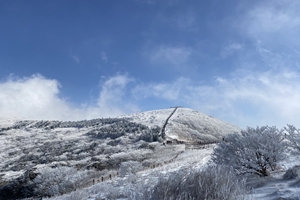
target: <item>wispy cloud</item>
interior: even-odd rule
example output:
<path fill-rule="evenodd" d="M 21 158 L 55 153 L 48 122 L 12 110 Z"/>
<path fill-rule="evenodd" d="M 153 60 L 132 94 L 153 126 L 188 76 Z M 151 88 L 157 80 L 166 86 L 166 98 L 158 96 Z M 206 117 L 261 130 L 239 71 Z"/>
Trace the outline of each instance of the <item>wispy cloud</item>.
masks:
<path fill-rule="evenodd" d="M 101 54 L 101 60 L 105 63 L 109 62 L 108 61 L 108 57 L 106 53 L 102 51 Z"/>
<path fill-rule="evenodd" d="M 189 11 L 185 13 L 178 16 L 174 19 L 173 19 L 175 23 L 180 30 L 187 31 L 195 31 L 199 30 L 199 27 L 197 23 L 197 18 L 195 13 L 191 11 Z"/>
<path fill-rule="evenodd" d="M 189 80 L 185 78 L 180 78 L 172 82 L 152 83 L 146 84 L 142 84 L 135 87 L 132 91 L 133 95 L 137 98 L 139 99 L 143 98 L 154 97 L 169 100 L 175 100 L 179 99 L 180 93 L 189 82 Z"/>
<path fill-rule="evenodd" d="M 272 70 L 263 72 L 241 71 L 233 73 L 231 77 L 227 78 L 221 77 L 217 77 L 213 83 L 207 84 L 198 83 L 194 81 L 185 78 L 181 78 L 173 82 L 166 83 L 152 83 L 136 87 L 134 91 L 139 94 L 139 98 L 144 98 L 155 97 L 160 99 L 164 99 L 170 102 L 186 106 L 212 115 L 216 117 L 236 124 L 242 127 L 261 125 L 276 125 L 282 127 L 289 123 L 300 127 L 299 119 L 300 117 L 300 74 L 296 72 L 287 70 L 273 71 Z"/>
<path fill-rule="evenodd" d="M 159 62 L 166 63 L 170 63 L 176 66 L 184 64 L 188 61 L 192 53 L 192 51 L 188 48 L 186 47 L 182 47 L 168 46 L 163 45 L 146 52 L 152 62 Z"/>
<path fill-rule="evenodd" d="M 236 30 L 236 36 L 233 42 L 242 41 L 242 46 L 236 46 L 236 48 L 230 44 L 224 47 L 220 52 L 221 57 L 225 58 L 230 57 L 234 63 L 229 63 L 235 67 L 263 71 L 285 69 L 299 69 L 299 58 L 300 44 L 298 41 L 298 36 L 300 33 L 300 14 L 297 9 L 300 5 L 300 2 L 296 0 L 288 0 L 284 1 L 280 0 L 271 1 L 263 0 L 254 4 L 252 3 L 246 3 L 246 1 L 241 1 L 237 9 L 235 10 L 237 14 L 229 15 L 232 20 L 226 20 L 226 24 L 228 21 L 229 27 L 236 27 L 232 30 Z"/>
<path fill-rule="evenodd" d="M 46 78 L 40 75 L 34 75 L 30 77 L 20 78 L 11 77 L 0 84 L 0 112 L 2 117 L 13 117 L 31 119 L 45 119 L 74 120 L 116 116 L 134 112 L 140 110 L 137 105 L 153 98 L 163 100 L 173 105 L 181 105 L 192 108 L 219 118 L 236 124 L 242 127 L 261 125 L 276 125 L 280 127 L 284 126 L 288 123 L 300 127 L 300 123 L 298 120 L 300 116 L 300 73 L 290 70 L 271 70 L 263 72 L 244 71 L 235 71 L 230 77 L 216 77 L 215 81 L 210 83 L 203 83 L 183 77 L 177 79 L 169 82 L 154 82 L 148 83 L 135 81 L 134 79 L 125 74 L 118 74 L 114 76 L 103 79 L 100 84 L 99 95 L 94 105 L 90 104 L 83 106 L 76 107 L 69 101 L 61 97 L 60 91 L 61 87 L 60 83 L 56 80 Z"/>
<path fill-rule="evenodd" d="M 233 54 L 238 51 L 242 50 L 243 46 L 243 45 L 239 43 L 234 43 L 232 42 L 230 43 L 223 48 L 221 52 L 221 57 L 224 58 L 225 58 Z"/>
<path fill-rule="evenodd" d="M 80 62 L 80 60 L 78 56 L 76 55 L 71 55 L 71 57 L 78 65 Z"/>
<path fill-rule="evenodd" d="M 298 103 L 300 100 L 300 74 L 295 72 L 287 71 L 269 71 L 264 73 L 258 72 L 249 72 L 242 74 L 236 74 L 231 78 L 217 78 L 214 86 L 201 85 L 189 87 L 190 97 L 189 95 L 190 104 L 194 107 L 209 113 L 213 113 L 218 116 L 229 121 L 233 121 L 242 126 L 247 126 L 266 125 L 264 124 L 283 126 L 289 123 L 294 124 L 299 126 L 300 124 L 297 119 L 300 117 L 300 106 Z"/>
<path fill-rule="evenodd" d="M 241 17 L 240 22 L 240 26 L 242 33 L 245 33 L 249 36 L 257 40 L 262 40 L 283 44 L 291 44 L 297 41 L 297 37 L 300 32 L 300 15 L 298 9 L 300 2 L 296 0 L 288 0 L 286 1 L 276 0 L 274 1 L 262 1 L 250 9 L 245 15 Z"/>
<path fill-rule="evenodd" d="M 149 5 L 154 5 L 158 3 L 163 3 L 161 2 L 168 4 L 166 5 L 170 5 L 170 6 L 175 4 L 179 2 L 179 0 L 167 0 L 163 1 L 155 0 L 133 0 L 140 3 L 151 4 Z"/>
<path fill-rule="evenodd" d="M 130 102 L 125 100 L 125 96 L 127 89 L 128 88 L 126 88 L 129 83 L 133 81 L 133 79 L 129 77 L 127 76 L 129 75 L 119 75 L 121 74 L 108 78 L 102 85 L 101 90 L 97 104 L 98 105 L 98 109 L 102 114 L 102 116 L 114 116 L 127 113 L 138 110 L 137 106 L 134 105 Z"/>

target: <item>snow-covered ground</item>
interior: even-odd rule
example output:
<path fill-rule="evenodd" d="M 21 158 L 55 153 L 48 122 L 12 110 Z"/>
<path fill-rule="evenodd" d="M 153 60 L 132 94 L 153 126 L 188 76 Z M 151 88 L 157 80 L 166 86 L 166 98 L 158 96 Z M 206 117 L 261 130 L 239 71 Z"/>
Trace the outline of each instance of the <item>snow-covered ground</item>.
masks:
<path fill-rule="evenodd" d="M 75 196 L 88 197 L 87 199 L 91 200 L 102 199 L 99 197 L 107 198 L 110 193 L 115 195 L 114 197 L 124 197 L 116 199 L 138 199 L 138 197 L 130 196 L 130 190 L 134 195 L 139 190 L 143 191 L 147 186 L 149 189 L 157 183 L 160 177 L 167 177 L 176 172 L 197 169 L 199 170 L 207 166 L 210 162 L 210 157 L 214 147 L 213 145 L 205 149 L 188 149 L 180 153 L 172 162 L 153 168 L 148 168 L 140 171 L 134 176 L 128 176 L 123 178 L 119 177 L 115 177 L 111 180 L 102 183 L 98 183 L 82 190 L 77 191 L 58 197 L 49 198 L 52 200 L 63 199 L 71 199 Z M 245 196 L 250 200 L 273 200 L 286 199 L 293 200 L 300 199 L 300 183 L 299 179 L 285 180 L 282 177 L 285 172 L 284 168 L 272 173 L 271 177 L 254 179 L 258 187 L 251 190 L 249 194 Z M 300 163 L 299 161 L 295 160 L 291 165 L 292 166 Z M 183 149 L 181 145 L 175 148 Z M 282 163 L 288 162 L 288 160 Z"/>
<path fill-rule="evenodd" d="M 230 133 L 239 132 L 242 130 L 234 125 L 220 120 L 204 114 L 203 113 L 186 108 L 178 108 L 172 117 L 171 117 L 167 126 L 166 135 L 172 138 L 177 138 L 182 140 L 199 141 L 206 143 L 214 142 L 219 140 L 226 135 Z"/>
<path fill-rule="evenodd" d="M 167 177 L 174 172 L 191 170 L 192 169 L 199 169 L 207 165 L 211 154 L 213 150 L 213 146 L 203 149 L 185 149 L 185 145 L 175 145 L 168 147 L 163 146 L 159 146 L 156 150 L 161 152 L 161 158 L 165 161 L 170 160 L 170 152 L 173 151 L 179 152 L 178 156 L 171 162 L 155 166 L 154 168 L 146 168 L 140 171 L 134 176 L 127 176 L 123 178 L 119 177 L 115 177 L 111 180 L 99 183 L 84 189 L 67 194 L 60 197 L 48 198 L 52 200 L 61 199 L 71 199 L 76 196 L 80 196 L 82 198 L 92 200 L 104 198 L 113 198 L 120 197 L 116 199 L 138 199 L 138 197 L 134 198 L 129 194 L 132 190 L 132 195 L 136 194 L 140 189 L 141 193 L 147 186 L 149 189 L 155 185 L 158 181 L 160 177 L 166 176 Z"/>
<path fill-rule="evenodd" d="M 174 108 L 167 109 L 150 111 L 132 114 L 113 119 L 99 119 L 74 122 L 42 121 L 19 121 L 15 119 L 0 118 L 0 186 L 15 180 L 27 171 L 35 173 L 42 171 L 47 168 L 65 166 L 82 171 L 87 170 L 94 170 L 100 172 L 94 179 L 88 180 L 88 184 L 67 195 L 59 196 L 51 199 L 100 199 L 101 195 L 108 195 L 107 191 L 125 197 L 132 190 L 138 190 L 145 186 L 153 187 L 161 176 L 166 176 L 181 170 L 200 169 L 208 164 L 215 145 L 206 143 L 220 141 L 226 134 L 242 131 L 239 127 L 193 110 L 185 108 L 177 108 L 173 114 Z M 267 180 L 257 179 L 259 187 L 253 189 L 252 199 L 277 199 L 281 198 L 292 199 L 300 199 L 299 184 L 295 184 L 299 179 L 286 180 L 281 177 L 287 169 L 300 163 L 300 158 L 287 154 L 285 162 L 280 163 L 280 170 L 272 174 L 273 178 Z M 142 140 L 147 134 L 151 134 L 151 128 L 163 126 L 169 117 L 165 131 L 167 140 L 175 140 L 184 141 L 185 145 L 176 143 L 164 145 L 162 143 Z M 122 178 L 117 175 L 121 162 L 136 161 L 142 165 L 142 169 L 135 175 Z M 104 182 L 96 183 L 104 177 Z M 112 175 L 111 180 L 107 178 Z"/>
<path fill-rule="evenodd" d="M 210 120 L 219 121 L 209 117 L 200 117 L 206 115 L 199 113 L 195 113 L 189 109 L 180 108 L 174 113 L 174 108 L 144 112 L 115 118 L 87 120 L 75 122 L 23 120 L 0 118 L 0 185 L 9 183 L 24 175 L 25 172 L 36 173 L 43 168 L 66 166 L 75 168 L 79 170 L 107 170 L 104 175 L 107 176 L 114 171 L 118 170 L 118 166 L 123 162 L 131 160 L 140 162 L 144 169 L 166 166 L 174 162 L 175 159 L 184 159 L 183 163 L 189 163 L 189 157 L 182 157 L 181 153 L 186 151 L 185 145 L 168 145 L 166 146 L 161 143 L 153 142 L 157 129 L 160 130 L 166 124 L 166 120 L 170 118 L 170 122 L 166 126 L 167 138 L 178 138 L 188 141 L 200 133 L 193 129 L 197 127 L 201 120 L 205 120 L 203 128 L 207 122 L 207 129 L 203 129 L 201 134 L 210 134 L 212 124 L 218 125 L 214 122 L 210 124 Z M 170 170 L 176 170 L 175 166 L 185 166 L 178 162 L 169 167 Z M 188 130 L 187 134 L 178 136 L 173 135 L 184 131 Z M 188 118 L 189 128 L 185 127 Z M 223 123 L 221 128 L 228 129 Z M 176 116 L 176 121 L 172 119 Z M 176 133 L 171 130 L 176 129 Z M 170 117 L 173 112 L 174 116 Z M 202 135 L 197 138 L 201 139 Z"/>
<path fill-rule="evenodd" d="M 16 119 L 7 119 L 3 117 L 0 117 L 0 129 L 3 128 L 9 127 L 13 125 L 16 121 L 19 121 Z"/>
<path fill-rule="evenodd" d="M 284 199 L 295 200 L 299 200 L 300 198 L 300 181 L 300 177 L 298 177 L 291 179 L 287 179 L 283 178 L 283 176 L 288 169 L 293 167 L 294 166 L 300 165 L 300 160 L 299 156 L 291 155 L 292 154 L 287 154 L 285 160 L 279 163 L 279 169 L 274 172 L 271 173 L 271 177 L 264 178 L 258 179 L 256 180 L 257 184 L 261 186 L 256 188 L 252 191 L 251 196 L 252 199 L 271 200 Z"/>
<path fill-rule="evenodd" d="M 169 120 L 169 121 L 166 127 L 166 135 L 168 138 L 194 142 L 195 141 L 199 141 L 203 143 L 207 143 L 216 142 L 229 133 L 240 132 L 241 130 L 239 127 L 207 115 L 200 112 L 185 108 L 178 107 L 176 111 Z M 169 108 L 167 109 L 157 110 L 138 113 L 132 114 L 123 117 L 131 118 L 134 122 L 143 124 L 150 127 L 158 126 L 162 126 L 166 120 L 174 110 L 176 108 Z"/>
<path fill-rule="evenodd" d="M 131 118 L 134 122 L 146 125 L 146 126 L 151 127 L 157 126 L 162 127 L 166 120 L 172 112 L 173 112 L 174 108 L 169 108 L 167 109 L 155 110 L 137 113 L 132 114 L 123 116 L 121 116 L 127 118 Z"/>

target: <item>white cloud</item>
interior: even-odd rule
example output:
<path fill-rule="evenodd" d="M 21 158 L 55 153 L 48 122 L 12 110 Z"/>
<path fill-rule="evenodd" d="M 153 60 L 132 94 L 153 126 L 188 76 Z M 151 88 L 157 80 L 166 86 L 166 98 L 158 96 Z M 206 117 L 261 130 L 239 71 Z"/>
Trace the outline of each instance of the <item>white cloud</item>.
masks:
<path fill-rule="evenodd" d="M 298 36 L 300 32 L 300 14 L 298 10 L 300 2 L 296 0 L 275 0 L 273 1 L 263 1 L 257 4 L 253 7 L 240 19 L 240 25 L 242 32 L 253 38 L 257 40 L 262 40 L 269 41 L 273 42 L 277 44 L 280 43 L 284 44 L 289 43 L 295 45 L 294 42 L 298 41 Z"/>
<path fill-rule="evenodd" d="M 273 71 L 257 72 L 246 71 L 240 72 L 236 72 L 229 78 L 217 77 L 214 83 L 207 84 L 199 83 L 183 77 L 170 82 L 146 83 L 137 83 L 127 75 L 117 75 L 110 77 L 104 79 L 101 84 L 98 98 L 95 105 L 88 105 L 80 107 L 74 107 L 71 103 L 60 96 L 60 91 L 61 87 L 58 80 L 48 79 L 40 75 L 36 75 L 25 78 L 17 78 L 11 77 L 6 81 L 0 83 L 0 112 L 3 117 L 12 117 L 30 119 L 43 119 L 74 120 L 116 116 L 139 111 L 138 107 L 132 102 L 136 102 L 141 105 L 149 99 L 154 98 L 159 99 L 173 104 L 186 106 L 216 117 L 233 123 L 243 127 L 261 125 L 275 125 L 282 127 L 288 123 L 300 127 L 300 123 L 298 120 L 300 116 L 300 73 L 289 70 Z"/>
<path fill-rule="evenodd" d="M 126 75 L 117 75 L 115 76 L 110 78 L 105 81 L 102 85 L 101 92 L 97 103 L 98 107 L 98 109 L 102 114 L 102 116 L 109 116 L 113 115 L 115 116 L 127 113 L 138 110 L 138 108 L 134 105 L 124 100 L 126 86 L 127 86 L 129 82 L 134 81 Z"/>
<path fill-rule="evenodd" d="M 46 79 L 39 75 L 35 75 L 29 78 L 24 78 L 20 79 L 11 77 L 5 82 L 0 84 L 0 112 L 2 116 L 9 117 L 17 117 L 24 118 L 28 117 L 33 118 L 39 118 L 43 116 L 44 118 L 59 117 L 65 117 L 66 113 L 68 113 L 69 109 L 67 102 L 62 99 L 58 98 L 59 92 L 60 84 L 55 80 Z M 59 113 L 55 112 L 58 111 Z"/>
<path fill-rule="evenodd" d="M 179 65 L 186 63 L 189 59 L 192 53 L 190 49 L 185 47 L 181 47 L 165 46 L 163 45 L 157 48 L 156 48 L 149 53 L 149 54 L 151 61 L 156 62 L 165 62 L 170 63 L 176 66 Z"/>
<path fill-rule="evenodd" d="M 300 74 L 295 72 L 287 71 L 267 71 L 269 72 L 261 73 L 249 72 L 245 74 L 236 74 L 236 76 L 230 79 L 218 78 L 215 86 L 189 86 L 189 95 L 187 99 L 194 107 L 209 113 L 213 113 L 222 118 L 240 125 L 244 127 L 248 125 L 250 126 L 263 125 L 273 125 L 284 126 L 288 123 L 300 126 L 300 122 L 297 120 L 300 116 Z"/>
<path fill-rule="evenodd" d="M 155 98 L 164 100 L 173 104 L 186 106 L 214 116 L 223 120 L 231 122 L 245 128 L 246 126 L 267 125 L 274 125 L 282 127 L 288 123 L 300 127 L 300 123 L 298 119 L 300 118 L 300 73 L 287 70 L 279 71 L 253 72 L 250 71 L 236 72 L 230 78 L 217 77 L 214 83 L 206 84 L 199 83 L 185 78 L 180 78 L 172 82 L 168 82 L 144 84 L 135 88 L 132 92 L 138 97 L 140 102 L 144 98 Z"/>
<path fill-rule="evenodd" d="M 123 100 L 124 94 L 123 90 L 131 79 L 125 75 L 118 75 L 107 79 L 103 82 L 97 103 L 97 105 L 87 105 L 83 107 L 74 107 L 71 103 L 60 97 L 60 90 L 61 86 L 57 80 L 48 79 L 40 75 L 32 75 L 34 76 L 23 78 L 17 78 L 11 77 L 6 81 L 0 83 L 0 116 L 11 118 L 11 117 L 29 119 L 44 119 L 67 120 L 77 120 L 121 115 L 126 113 L 130 113 L 137 110 L 137 107 L 132 105 Z"/>
<path fill-rule="evenodd" d="M 300 20 L 298 12 L 294 9 L 298 9 L 295 6 L 295 1 L 286 1 L 284 4 L 286 5 L 281 5 L 282 1 L 273 1 L 275 2 L 263 4 L 257 7 L 249 13 L 249 18 L 253 20 L 251 26 L 249 27 L 249 31 L 260 32 L 258 31 L 269 32 L 276 32 L 281 30 L 286 29 L 297 27 L 300 23 Z"/>
<path fill-rule="evenodd" d="M 300 6 L 300 1 L 294 0 L 277 0 L 271 1 L 263 0 L 254 4 L 242 1 L 236 10 L 238 14 L 232 22 L 233 26 L 237 27 L 239 35 L 239 41 L 243 41 L 242 49 L 236 50 L 232 49 L 228 50 L 226 46 L 221 52 L 221 56 L 225 58 L 241 50 L 242 53 L 233 58 L 234 60 L 233 66 L 239 65 L 239 68 L 250 68 L 263 71 L 270 70 L 270 69 L 275 70 L 294 69 L 299 68 L 299 55 L 297 52 L 300 48 L 299 38 L 300 30 L 300 14 L 298 10 Z"/>

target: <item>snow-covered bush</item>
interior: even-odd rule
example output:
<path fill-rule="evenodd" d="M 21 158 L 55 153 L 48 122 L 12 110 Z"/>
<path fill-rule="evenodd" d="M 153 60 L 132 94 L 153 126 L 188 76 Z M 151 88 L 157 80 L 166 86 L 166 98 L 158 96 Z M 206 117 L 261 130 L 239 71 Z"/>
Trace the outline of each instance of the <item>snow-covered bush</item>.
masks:
<path fill-rule="evenodd" d="M 31 180 L 35 178 L 36 174 L 31 170 L 26 170 L 20 177 L 13 179 L 9 181 L 2 180 L 0 176 L 0 200 L 8 200 L 19 199 L 33 196 L 33 191 L 35 187 L 35 185 Z"/>
<path fill-rule="evenodd" d="M 210 166 L 206 168 L 199 171 L 194 170 L 186 172 L 187 171 L 180 171 L 171 174 L 167 177 L 160 177 L 159 182 L 155 185 L 153 189 L 149 191 L 145 191 L 143 199 L 156 200 L 158 199 L 163 200 L 175 200 L 180 199 L 184 200 L 201 199 L 211 200 L 216 199 L 226 199 L 230 200 L 237 199 L 241 200 L 247 192 L 245 182 L 243 179 L 239 179 L 236 175 L 233 170 L 228 167 L 220 166 Z"/>
<path fill-rule="evenodd" d="M 294 166 L 293 167 L 288 169 L 283 176 L 284 179 L 291 179 L 300 178 L 300 166 L 298 165 Z"/>
<path fill-rule="evenodd" d="M 269 176 L 269 170 L 275 170 L 276 166 L 278 162 L 284 159 L 284 152 L 287 144 L 283 140 L 283 136 L 282 131 L 280 131 L 275 127 L 262 126 L 264 127 L 250 128 L 249 126 L 246 131 L 242 131 L 241 134 L 236 134 L 238 133 L 228 135 L 223 141 L 218 144 L 214 151 L 212 155 L 212 160 L 217 164 L 223 164 L 231 166 L 241 174 L 249 173 L 253 173 L 257 174 L 261 176 Z"/>
<path fill-rule="evenodd" d="M 47 199 L 54 200 L 83 200 L 88 199 L 89 195 L 89 193 L 84 190 L 78 190 L 69 194 L 61 195 L 63 196 L 58 196 L 50 198 L 43 198 L 43 200 L 49 200 Z M 30 200 L 29 198 L 28 200 Z"/>
<path fill-rule="evenodd" d="M 142 164 L 140 162 L 134 161 L 126 161 L 128 162 L 123 162 L 121 163 L 119 173 L 120 173 L 120 177 L 125 177 L 127 175 L 135 175 L 136 173 L 142 169 Z"/>
<path fill-rule="evenodd" d="M 46 168 L 41 170 L 40 173 L 33 181 L 36 185 L 36 187 L 34 191 L 36 196 L 52 196 L 61 195 L 72 191 L 82 187 L 88 184 L 92 180 L 95 175 L 95 172 L 91 171 L 78 171 L 75 169 L 71 167 L 58 167 L 56 168 Z"/>
<path fill-rule="evenodd" d="M 161 127 L 157 126 L 152 127 L 150 130 L 143 130 L 141 134 L 139 139 L 142 140 L 146 141 L 147 142 L 151 142 L 162 141 L 162 139 L 160 134 L 161 130 Z"/>
<path fill-rule="evenodd" d="M 296 128 L 292 125 L 286 125 L 288 126 L 283 129 L 287 132 L 285 135 L 286 137 L 289 141 L 289 146 L 293 148 L 298 155 L 300 152 L 300 130 Z"/>

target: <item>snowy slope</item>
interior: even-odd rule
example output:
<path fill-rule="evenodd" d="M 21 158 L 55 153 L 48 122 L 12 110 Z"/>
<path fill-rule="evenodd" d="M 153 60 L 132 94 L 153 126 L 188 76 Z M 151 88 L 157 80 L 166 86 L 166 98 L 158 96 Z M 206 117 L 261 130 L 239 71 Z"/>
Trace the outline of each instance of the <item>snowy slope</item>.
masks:
<path fill-rule="evenodd" d="M 167 109 L 155 110 L 137 113 L 132 114 L 124 116 L 123 117 L 129 118 L 133 121 L 137 123 L 140 123 L 145 125 L 151 127 L 157 126 L 162 127 L 166 120 L 172 112 L 173 112 L 174 108 L 169 108 Z"/>
<path fill-rule="evenodd" d="M 215 142 L 221 139 L 227 134 L 242 131 L 239 127 L 234 125 L 212 117 L 197 111 L 191 110 L 192 109 L 178 107 L 175 112 L 170 119 L 166 127 L 166 134 L 167 138 L 176 139 L 184 141 L 193 142 L 210 143 Z M 131 118 L 134 122 L 143 124 L 150 127 L 157 126 L 162 127 L 166 120 L 174 110 L 176 108 L 169 108 L 167 109 L 157 110 L 138 113 L 126 116 L 125 117 Z"/>
<path fill-rule="evenodd" d="M 1 117 L 0 118 L 0 128 L 4 128 L 12 126 L 12 125 L 19 120 L 16 119 L 8 119 Z"/>
<path fill-rule="evenodd" d="M 240 132 L 241 130 L 240 128 L 234 125 L 220 120 L 207 115 L 200 112 L 196 111 L 186 108 L 178 108 L 174 114 L 170 119 L 168 124 L 166 132 L 169 137 L 173 138 L 177 138 L 181 140 L 199 141 L 203 143 L 208 143 L 217 141 L 229 133 Z"/>
<path fill-rule="evenodd" d="M 214 144 L 202 145 L 208 143 L 219 141 L 227 134 L 242 131 L 239 127 L 204 114 L 187 108 L 170 108 L 137 113 L 116 118 L 87 120 L 75 122 L 45 121 L 20 121 L 16 119 L 10 119 L 0 118 L 0 191 L 2 187 L 20 186 L 34 179 L 29 179 L 24 182 L 19 182 L 25 173 L 30 171 L 31 175 L 53 168 L 58 168 L 62 166 L 66 166 L 77 170 L 81 173 L 88 170 L 93 171 L 98 175 L 83 180 L 86 184 L 77 189 L 73 193 L 55 197 L 52 199 L 100 199 L 101 195 L 114 193 L 123 196 L 131 190 L 135 190 L 139 187 L 152 186 L 158 181 L 158 177 L 167 176 L 174 172 L 189 169 L 197 169 L 201 168 L 209 163 L 211 153 L 213 152 Z M 267 199 L 267 200 L 284 198 L 289 199 L 300 199 L 299 179 L 289 180 L 284 180 L 281 175 L 289 168 L 300 163 L 299 158 L 287 155 L 288 160 L 280 164 L 281 171 L 274 175 L 275 179 L 268 180 L 261 186 L 254 189 L 250 199 Z M 141 164 L 142 168 L 135 177 L 118 177 L 117 172 L 121 163 L 127 161 L 135 161 Z M 158 142 L 149 141 L 147 135 L 153 134 L 153 127 L 165 128 L 166 139 L 183 141 L 183 144 L 164 145 Z M 101 176 L 105 178 L 104 182 L 92 186 L 94 180 L 101 180 Z M 112 174 L 112 181 L 108 178 Z"/>
<path fill-rule="evenodd" d="M 99 180 L 101 176 L 106 177 L 112 174 L 116 174 L 122 162 L 131 161 L 135 161 L 141 163 L 143 169 L 149 172 L 151 176 L 159 171 L 168 171 L 170 172 L 178 170 L 182 167 L 187 168 L 196 167 L 206 163 L 209 159 L 212 149 L 194 152 L 189 152 L 195 148 L 186 145 L 193 143 L 201 142 L 201 144 L 215 142 L 221 139 L 224 135 L 235 132 L 240 131 L 238 127 L 190 109 L 184 108 L 167 108 L 169 109 L 156 110 L 132 114 L 115 118 L 85 120 L 72 122 L 62 121 L 46 121 L 7 119 L 0 117 L 0 194 L 2 188 L 9 188 L 17 184 L 20 190 L 19 195 L 22 195 L 22 185 L 30 183 L 39 172 L 45 170 L 53 168 L 58 168 L 63 166 L 75 169 L 79 172 L 90 170 L 95 171 L 98 176 L 94 178 Z M 165 126 L 166 139 L 177 139 L 185 142 L 186 144 L 166 145 L 155 141 L 155 135 L 157 130 L 162 130 Z M 25 181 L 19 177 L 27 177 Z M 29 173 L 34 176 L 24 176 Z M 91 182 L 92 180 L 85 180 Z"/>

